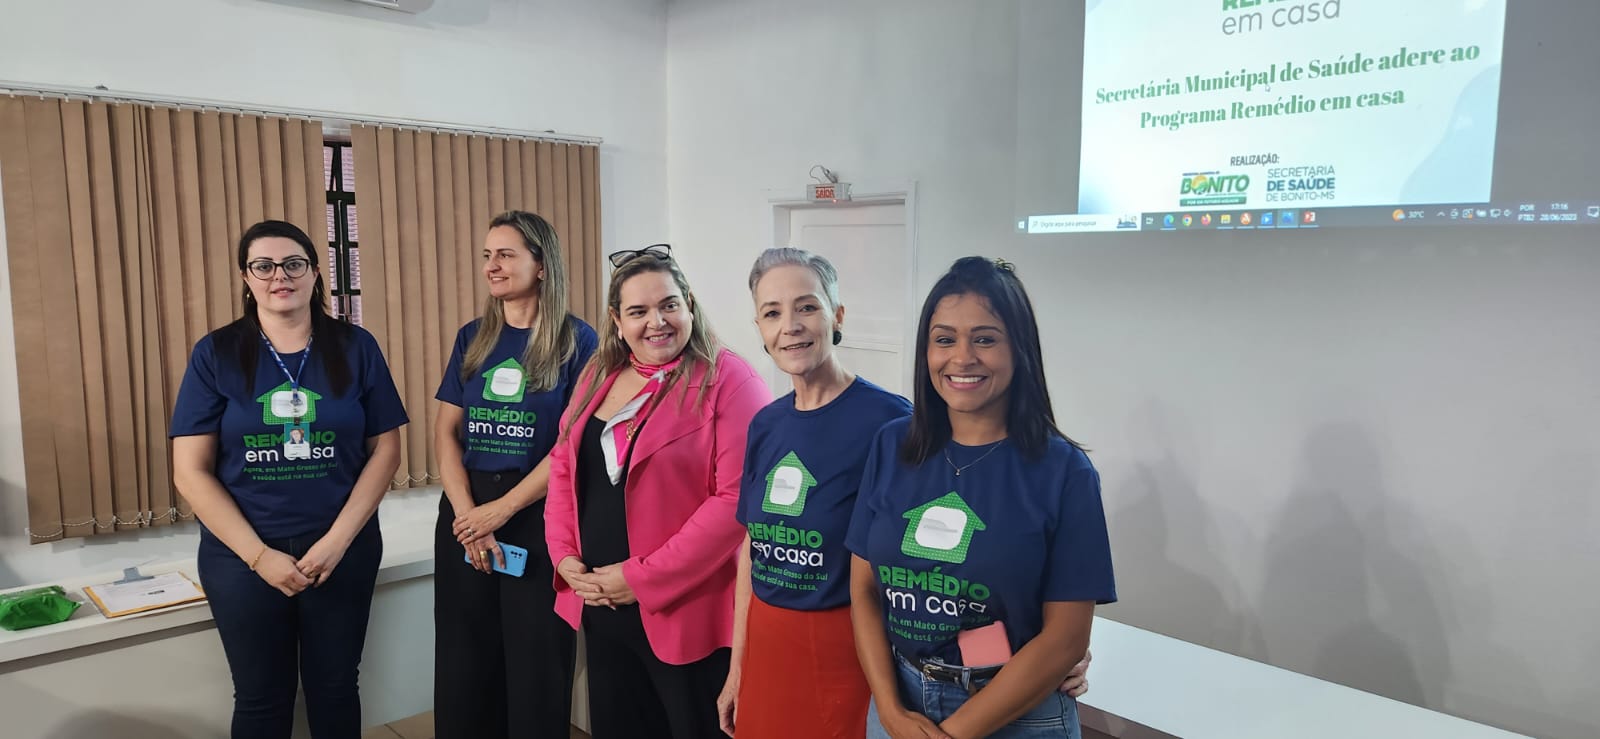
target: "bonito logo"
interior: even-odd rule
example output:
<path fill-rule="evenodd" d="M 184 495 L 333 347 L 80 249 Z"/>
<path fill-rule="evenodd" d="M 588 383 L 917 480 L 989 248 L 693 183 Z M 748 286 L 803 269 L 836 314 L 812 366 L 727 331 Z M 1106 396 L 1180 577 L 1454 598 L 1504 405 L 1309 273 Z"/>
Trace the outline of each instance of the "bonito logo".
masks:
<path fill-rule="evenodd" d="M 1221 174 L 1217 172 L 1186 173 L 1181 180 L 1179 205 L 1184 207 L 1203 205 L 1231 205 L 1247 203 L 1247 193 L 1251 183 L 1250 176 L 1243 174 Z"/>

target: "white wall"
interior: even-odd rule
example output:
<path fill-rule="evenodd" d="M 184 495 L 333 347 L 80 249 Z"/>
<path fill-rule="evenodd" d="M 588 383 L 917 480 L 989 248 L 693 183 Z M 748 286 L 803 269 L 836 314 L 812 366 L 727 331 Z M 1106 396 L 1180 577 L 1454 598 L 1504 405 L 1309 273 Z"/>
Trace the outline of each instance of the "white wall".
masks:
<path fill-rule="evenodd" d="M 158 3 L 64 0 L 46 3 L 7 3 L 0 15 L 0 81 L 90 87 L 102 84 L 114 90 L 512 128 L 601 136 L 603 227 L 605 245 L 651 243 L 665 234 L 665 3 L 661 0 L 439 0 L 430 11 L 413 16 L 336 0 L 164 0 Z M 10 359 L 0 359 L 0 587 L 193 554 L 194 526 L 28 546 L 16 372 Z M 14 347 L 10 295 L 0 235 L 0 347 Z"/>
<path fill-rule="evenodd" d="M 1113 619 L 1461 716 L 1544 737 L 1600 736 L 1600 705 L 1592 700 L 1594 666 L 1600 659 L 1596 562 L 1600 560 L 1600 429 L 1599 252 L 1588 232 L 1350 230 L 1235 239 L 1221 234 L 1026 240 L 1011 233 L 1019 2 L 673 0 L 668 19 L 669 212 L 674 244 L 718 328 L 741 352 L 760 357 L 743 283 L 750 260 L 771 241 L 768 189 L 801 190 L 811 164 L 823 163 L 853 182 L 917 182 L 918 284 L 924 290 L 954 258 L 977 252 L 1013 259 L 1039 307 L 1056 409 L 1063 428 L 1092 447 L 1103 476 L 1122 602 L 1100 612 Z"/>

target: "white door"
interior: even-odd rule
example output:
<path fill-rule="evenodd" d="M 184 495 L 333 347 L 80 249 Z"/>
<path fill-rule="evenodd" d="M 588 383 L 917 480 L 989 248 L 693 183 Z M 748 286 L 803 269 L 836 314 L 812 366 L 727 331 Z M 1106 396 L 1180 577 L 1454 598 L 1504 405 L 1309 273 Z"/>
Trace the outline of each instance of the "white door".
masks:
<path fill-rule="evenodd" d="M 836 350 L 846 369 L 888 390 L 909 397 L 912 367 L 909 358 L 915 344 L 907 344 L 915 327 L 912 248 L 908 240 L 905 203 L 901 201 L 816 206 L 778 205 L 775 216 L 776 243 L 800 248 L 826 257 L 839 272 L 840 298 L 846 310 L 842 342 Z M 789 378 L 768 360 L 765 367 L 770 386 L 780 394 L 792 386 Z"/>

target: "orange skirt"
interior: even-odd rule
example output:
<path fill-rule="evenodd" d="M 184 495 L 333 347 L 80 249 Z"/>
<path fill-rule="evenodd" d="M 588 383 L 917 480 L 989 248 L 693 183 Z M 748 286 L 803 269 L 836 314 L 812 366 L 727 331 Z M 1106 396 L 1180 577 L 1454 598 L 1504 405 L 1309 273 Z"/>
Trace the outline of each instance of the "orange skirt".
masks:
<path fill-rule="evenodd" d="M 737 707 L 735 739 L 771 739 L 792 737 L 858 739 L 865 736 L 870 691 L 855 652 L 849 606 L 822 611 L 797 611 L 770 606 L 752 595 L 747 626 L 746 652 Z"/>

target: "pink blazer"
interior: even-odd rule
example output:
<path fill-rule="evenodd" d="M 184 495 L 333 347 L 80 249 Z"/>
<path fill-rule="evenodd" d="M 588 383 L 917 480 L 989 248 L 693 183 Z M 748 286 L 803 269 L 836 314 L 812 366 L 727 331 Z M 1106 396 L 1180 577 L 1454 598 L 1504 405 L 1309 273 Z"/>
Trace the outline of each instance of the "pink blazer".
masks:
<path fill-rule="evenodd" d="M 638 600 L 644 630 L 656 657 L 670 664 L 686 664 L 702 659 L 718 648 L 731 645 L 736 556 L 744 531 L 735 518 L 748 428 L 755 413 L 771 400 L 769 391 L 753 369 L 741 357 L 725 349 L 719 354 L 707 404 L 701 404 L 699 387 L 705 370 L 681 380 L 654 410 L 635 438 L 624 487 L 630 558 L 623 563 L 623 575 Z M 553 447 L 545 515 L 547 547 L 553 564 L 582 553 L 577 513 L 575 481 L 581 426 Z M 581 379 L 560 424 L 564 429 L 574 414 L 589 422 L 616 378 L 615 373 L 601 379 L 601 386 L 584 409 L 575 406 L 589 386 Z M 576 630 L 580 625 L 583 602 L 559 574 L 555 577 L 556 611 Z"/>

